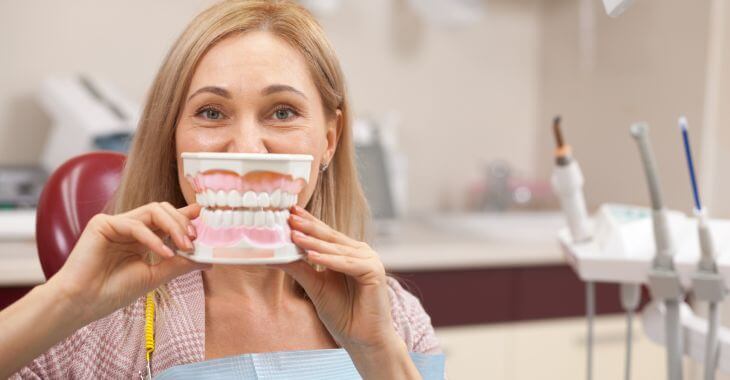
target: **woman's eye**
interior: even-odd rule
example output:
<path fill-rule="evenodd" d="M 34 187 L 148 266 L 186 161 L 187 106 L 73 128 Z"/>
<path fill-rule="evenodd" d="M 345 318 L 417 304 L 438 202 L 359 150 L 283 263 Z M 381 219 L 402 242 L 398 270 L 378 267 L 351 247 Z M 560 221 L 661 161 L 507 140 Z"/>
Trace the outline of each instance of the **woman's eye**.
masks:
<path fill-rule="evenodd" d="M 280 108 L 276 110 L 275 109 L 274 115 L 273 115 L 276 120 L 280 121 L 284 121 L 296 116 L 296 113 L 290 108 Z"/>
<path fill-rule="evenodd" d="M 219 120 L 223 118 L 223 116 L 224 116 L 222 112 L 214 108 L 204 108 L 198 112 L 198 115 L 208 120 Z"/>

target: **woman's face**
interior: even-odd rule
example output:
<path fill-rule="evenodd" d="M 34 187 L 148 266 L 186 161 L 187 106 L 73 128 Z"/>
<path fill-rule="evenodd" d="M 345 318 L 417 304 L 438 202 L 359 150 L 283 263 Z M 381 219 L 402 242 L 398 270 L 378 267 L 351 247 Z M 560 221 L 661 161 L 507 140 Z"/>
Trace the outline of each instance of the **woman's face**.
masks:
<path fill-rule="evenodd" d="M 298 204 L 304 206 L 310 200 L 319 173 L 318 169 L 321 163 L 329 163 L 334 153 L 337 142 L 340 113 L 332 117 L 326 115 L 319 93 L 311 77 L 304 57 L 284 41 L 270 33 L 257 31 L 233 36 L 223 39 L 208 51 L 199 63 L 193 76 L 176 129 L 175 138 L 179 183 L 187 203 L 195 203 L 195 193 L 183 174 L 182 160 L 180 156 L 182 152 L 228 152 L 310 154 L 314 157 L 309 182 L 299 195 Z"/>

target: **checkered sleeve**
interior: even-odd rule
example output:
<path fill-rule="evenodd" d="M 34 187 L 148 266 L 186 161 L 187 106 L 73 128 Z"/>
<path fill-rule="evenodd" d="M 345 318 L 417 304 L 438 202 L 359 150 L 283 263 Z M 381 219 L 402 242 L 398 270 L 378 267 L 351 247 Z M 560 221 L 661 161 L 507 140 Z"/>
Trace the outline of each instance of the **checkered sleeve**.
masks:
<path fill-rule="evenodd" d="M 89 332 L 89 328 L 82 328 L 72 335 L 56 345 L 11 376 L 10 379 L 58 379 L 67 378 L 76 352 L 78 352 L 78 347 L 83 345 Z"/>
<path fill-rule="evenodd" d="M 388 289 L 391 305 L 391 312 L 395 329 L 405 342 L 409 351 L 414 352 L 430 354 L 441 353 L 441 348 L 435 334 L 430 318 L 423 308 L 419 300 L 412 294 L 403 288 L 396 278 L 388 277 Z"/>

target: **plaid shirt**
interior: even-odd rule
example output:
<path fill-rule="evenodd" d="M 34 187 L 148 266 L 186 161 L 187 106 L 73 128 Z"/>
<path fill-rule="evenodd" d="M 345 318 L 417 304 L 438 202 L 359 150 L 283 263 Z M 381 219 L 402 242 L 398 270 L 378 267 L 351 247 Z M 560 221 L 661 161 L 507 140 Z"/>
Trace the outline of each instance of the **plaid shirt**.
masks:
<path fill-rule="evenodd" d="M 144 308 L 145 298 L 141 297 L 132 304 L 82 328 L 19 371 L 10 379 L 113 378 L 138 378 L 138 373 L 146 367 L 144 344 Z M 152 361 L 152 369 L 155 374 L 173 366 L 203 361 L 205 350 L 205 299 L 201 272 L 191 272 L 168 283 L 170 299 L 165 305 L 164 312 L 159 314 L 155 326 L 156 347 Z M 441 351 L 428 315 L 424 311 L 418 299 L 402 288 L 398 281 L 389 277 L 388 282 L 394 328 L 405 342 L 410 352 L 436 353 Z"/>

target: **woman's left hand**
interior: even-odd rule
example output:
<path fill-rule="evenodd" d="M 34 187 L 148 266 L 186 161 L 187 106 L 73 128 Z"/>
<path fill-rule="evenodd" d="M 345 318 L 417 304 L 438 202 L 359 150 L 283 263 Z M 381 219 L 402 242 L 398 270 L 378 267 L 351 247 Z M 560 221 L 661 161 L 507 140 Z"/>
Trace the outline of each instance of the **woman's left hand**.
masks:
<path fill-rule="evenodd" d="M 350 352 L 366 353 L 403 348 L 403 342 L 397 334 L 393 325 L 385 269 L 377 254 L 365 243 L 354 240 L 330 227 L 310 214 L 300 206 L 294 206 L 289 220 L 292 231 L 292 241 L 305 251 L 310 264 L 322 266 L 330 270 L 318 272 L 310 265 L 302 261 L 279 266 L 292 276 L 304 289 L 316 308 L 318 316 L 335 340 Z"/>

